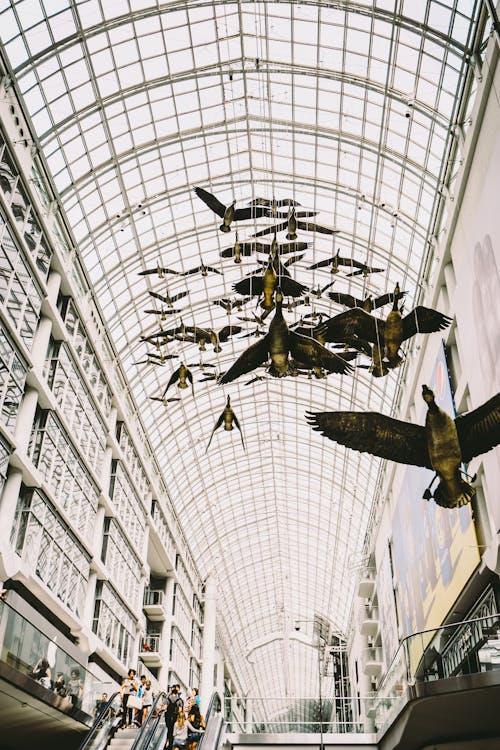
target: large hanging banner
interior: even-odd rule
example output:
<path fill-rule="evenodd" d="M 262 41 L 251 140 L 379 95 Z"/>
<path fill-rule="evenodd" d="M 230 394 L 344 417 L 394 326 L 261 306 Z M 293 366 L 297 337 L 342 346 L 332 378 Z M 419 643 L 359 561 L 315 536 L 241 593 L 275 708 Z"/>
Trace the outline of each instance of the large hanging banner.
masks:
<path fill-rule="evenodd" d="M 396 502 L 392 525 L 393 531 L 392 545 L 397 604 L 400 627 L 404 636 L 441 625 L 479 562 L 479 554 L 470 505 L 454 509 L 441 508 L 432 500 L 423 500 L 423 494 L 434 475 L 431 471 L 410 465 L 406 470 L 399 498 Z M 454 418 L 455 412 L 443 345 L 431 378 L 425 383 L 434 391 L 437 404 Z M 422 410 L 417 419 L 422 425 L 425 421 L 426 407 L 422 400 Z"/>

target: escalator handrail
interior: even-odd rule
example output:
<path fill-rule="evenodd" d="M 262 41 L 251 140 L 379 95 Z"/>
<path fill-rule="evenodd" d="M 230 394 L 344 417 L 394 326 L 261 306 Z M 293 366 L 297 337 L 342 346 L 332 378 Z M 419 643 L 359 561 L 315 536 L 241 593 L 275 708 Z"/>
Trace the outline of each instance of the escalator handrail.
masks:
<path fill-rule="evenodd" d="M 168 696 L 165 691 L 161 691 L 154 699 L 149 712 L 143 725 L 130 750 L 135 750 L 139 747 L 139 743 L 143 743 L 143 738 L 146 737 L 146 740 L 144 741 L 143 748 L 147 748 L 151 739 L 155 732 L 157 726 L 163 715 L 159 713 L 155 716 L 156 705 L 160 702 L 160 698 L 164 702 Z"/>
<path fill-rule="evenodd" d="M 117 691 L 111 695 L 111 696 L 96 716 L 93 724 L 90 730 L 80 745 L 78 750 L 85 750 L 100 728 L 102 724 L 101 723 L 110 709 L 116 697 L 120 694 L 119 691 Z"/>
<path fill-rule="evenodd" d="M 141 747 L 145 750 L 149 747 L 149 743 L 154 735 L 159 722 L 163 719 L 163 714 L 158 712 L 157 716 L 153 716 L 157 705 L 162 698 L 163 702 L 168 698 L 168 694 L 162 690 L 155 698 L 145 722 L 132 747 L 131 750 L 137 750 Z M 222 708 L 222 703 L 218 691 L 213 691 L 206 713 L 206 723 L 215 707 L 217 701 L 220 708 Z M 203 733 L 197 746 L 200 748 L 204 735 Z"/>
<path fill-rule="evenodd" d="M 207 709 L 205 717 L 205 723 L 207 727 L 211 712 L 215 710 L 218 714 L 222 709 L 222 702 L 218 691 L 213 691 Z M 197 750 L 201 750 L 205 733 L 202 733 L 201 737 L 197 745 Z M 218 701 L 219 712 L 215 707 Z"/>

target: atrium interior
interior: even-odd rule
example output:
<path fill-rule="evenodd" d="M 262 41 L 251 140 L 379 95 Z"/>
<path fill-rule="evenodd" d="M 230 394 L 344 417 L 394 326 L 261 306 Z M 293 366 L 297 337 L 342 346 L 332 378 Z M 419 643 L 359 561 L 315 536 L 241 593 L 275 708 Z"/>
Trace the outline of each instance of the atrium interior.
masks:
<path fill-rule="evenodd" d="M 288 732 L 365 735 L 372 748 L 488 750 L 500 741 L 500 722 L 494 709 L 500 691 L 500 405 L 500 225 L 497 214 L 500 183 L 500 26 L 494 0 L 265 0 L 0 0 L 0 708 L 4 747 L 77 748 L 92 722 L 93 706 L 101 693 L 114 694 L 130 666 L 147 675 L 156 690 L 199 687 L 205 711 L 214 689 L 221 697 L 228 734 Z M 455 463 L 464 483 L 454 495 L 435 485 L 430 463 L 409 460 L 427 416 L 423 385 L 456 422 L 462 453 Z M 56 672 L 68 679 L 76 668 L 83 685 L 78 707 L 54 691 Z M 42 656 L 52 665 L 50 690 L 29 676 Z M 388 330 L 391 308 L 406 328 L 391 356 Z M 462 436 L 475 418 L 487 435 Z M 412 423 L 406 447 L 400 422 Z"/>

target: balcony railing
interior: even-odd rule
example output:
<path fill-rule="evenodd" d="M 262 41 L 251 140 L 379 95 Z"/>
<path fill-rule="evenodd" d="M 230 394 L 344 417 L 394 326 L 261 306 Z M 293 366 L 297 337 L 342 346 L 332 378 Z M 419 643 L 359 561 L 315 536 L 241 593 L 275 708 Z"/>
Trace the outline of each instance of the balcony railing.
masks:
<path fill-rule="evenodd" d="M 358 585 L 358 596 L 362 598 L 371 598 L 373 594 L 375 587 L 375 582 L 376 572 L 375 568 L 367 568 L 361 573 Z"/>
<path fill-rule="evenodd" d="M 374 637 L 376 636 L 379 630 L 379 611 L 378 607 L 370 605 L 364 605 L 361 611 L 361 616 L 360 629 L 362 634 L 367 636 Z"/>
<path fill-rule="evenodd" d="M 284 733 L 295 733 L 324 735 L 343 733 L 373 733 L 373 723 L 369 716 L 369 709 L 372 703 L 372 698 L 345 697 L 341 698 L 323 698 L 320 702 L 319 697 L 301 698 L 282 698 L 274 696 L 267 698 L 252 698 L 247 696 L 243 698 L 236 697 L 224 698 L 224 713 L 228 732 L 237 734 L 248 733 L 254 734 L 267 733 L 279 734 Z"/>
<path fill-rule="evenodd" d="M 381 647 L 368 647 L 362 651 L 361 660 L 362 667 L 364 674 L 372 676 L 377 676 L 382 673 L 383 665 L 383 652 Z"/>
<path fill-rule="evenodd" d="M 407 686 L 444 679 L 465 673 L 470 674 L 500 670 L 500 614 L 496 613 L 487 616 L 464 621 L 417 633 L 406 638 L 402 642 L 373 699 L 372 715 L 379 729 L 389 724 L 408 700 Z"/>
<path fill-rule="evenodd" d="M 164 597 L 165 596 L 164 591 L 160 589 L 156 589 L 146 588 L 144 594 L 143 606 L 154 606 L 163 607 Z"/>
<path fill-rule="evenodd" d="M 140 649 L 141 653 L 151 653 L 158 654 L 160 650 L 161 640 L 161 636 L 157 635 L 147 635 L 142 638 Z"/>

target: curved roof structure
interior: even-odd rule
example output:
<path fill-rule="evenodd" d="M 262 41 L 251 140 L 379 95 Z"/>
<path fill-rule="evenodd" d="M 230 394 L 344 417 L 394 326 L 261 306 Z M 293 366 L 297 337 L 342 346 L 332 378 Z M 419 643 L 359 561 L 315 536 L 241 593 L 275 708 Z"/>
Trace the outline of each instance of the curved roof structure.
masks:
<path fill-rule="evenodd" d="M 73 235 L 116 352 L 201 574 L 216 577 L 219 601 L 219 632 L 245 692 L 273 695 L 315 693 L 318 660 L 310 644 L 311 623 L 325 617 L 335 631 L 346 634 L 358 566 L 380 472 L 380 460 L 345 449 L 313 432 L 304 417 L 305 410 L 395 410 L 400 370 L 376 379 L 368 371 L 369 359 L 360 354 L 354 374 L 273 378 L 262 368 L 223 387 L 215 381 L 266 328 L 274 313 L 261 323 L 262 308 L 255 295 L 238 310 L 218 303 L 239 298 L 232 286 L 251 272 L 261 273 L 266 254 L 254 252 L 239 264 L 221 252 L 286 219 L 269 216 L 235 222 L 226 234 L 218 230 L 222 220 L 192 191 L 195 186 L 211 192 L 226 206 L 246 207 L 252 199 L 292 199 L 316 214 L 310 221 L 338 231 L 332 235 L 300 229 L 297 238 L 308 246 L 288 271 L 311 292 L 294 307 L 287 296 L 284 311 L 288 324 L 331 316 L 345 309 L 328 298 L 328 291 L 347 292 L 359 298 L 391 291 L 399 282 L 409 310 L 417 302 L 429 271 L 443 186 L 453 177 L 453 126 L 463 125 L 461 104 L 473 49 L 481 32 L 481 4 L 475 0 L 380 0 L 373 2 L 268 2 L 120 0 L 109 4 L 95 0 L 15 0 L 0 3 L 0 28 L 5 49 Z M 219 331 L 229 324 L 243 329 L 222 341 L 219 353 L 207 342 L 205 351 L 181 336 L 167 343 L 156 333 L 183 325 Z M 334 256 L 339 254 L 384 270 L 366 275 L 309 266 Z M 207 443 L 228 396 L 240 423 L 245 449 L 237 431 L 216 430 L 208 452 Z M 194 385 L 182 390 L 174 383 L 165 395 L 181 400 L 160 403 L 170 378 L 181 362 L 190 364 Z M 181 295 L 171 308 L 152 294 Z M 294 631 L 294 620 L 307 622 L 304 637 Z M 216 271 L 187 273 L 204 263 Z M 269 245 L 273 233 L 258 238 Z"/>

